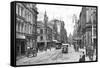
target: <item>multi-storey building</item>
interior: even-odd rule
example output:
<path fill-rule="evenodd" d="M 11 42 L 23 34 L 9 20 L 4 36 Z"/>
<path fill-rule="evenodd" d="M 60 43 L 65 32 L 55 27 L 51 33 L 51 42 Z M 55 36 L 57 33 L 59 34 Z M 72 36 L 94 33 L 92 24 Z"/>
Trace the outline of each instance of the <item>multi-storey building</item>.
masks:
<path fill-rule="evenodd" d="M 97 11 L 95 7 L 82 7 L 82 10 L 80 14 L 80 17 L 79 22 L 80 20 L 78 27 L 78 33 L 80 38 L 81 36 L 81 43 L 80 47 L 83 48 L 85 47 L 87 52 L 89 51 L 87 50 L 93 50 L 91 52 L 96 48 L 97 44 L 97 20 L 96 13 L 97 15 L 96 11 Z"/>
<path fill-rule="evenodd" d="M 52 38 L 52 28 L 48 26 L 50 25 L 47 25 L 46 29 L 47 30 L 46 33 L 47 32 L 45 36 L 45 27 L 45 26 L 43 22 L 42 21 L 38 21 L 37 24 L 37 36 L 38 34 L 37 39 L 37 45 L 39 49 L 39 50 L 43 50 L 49 48 L 51 46 Z M 46 43 L 48 44 L 45 44 Z"/>
<path fill-rule="evenodd" d="M 37 11 L 36 4 L 21 3 L 16 3 L 16 50 L 17 54 L 16 52 L 17 56 L 25 55 L 27 51 L 27 47 L 35 47 L 36 45 L 36 30 L 37 16 L 38 12 Z"/>
<path fill-rule="evenodd" d="M 45 34 L 44 36 L 45 30 L 44 29 L 44 25 L 42 21 L 38 21 L 37 24 L 37 45 L 39 49 L 39 50 L 43 50 L 44 48 L 45 43 L 44 45 L 44 43 L 46 39 L 45 38 Z"/>
<path fill-rule="evenodd" d="M 68 42 L 67 37 L 67 32 L 65 28 L 63 27 L 65 26 L 64 21 L 58 20 L 59 19 L 54 19 L 49 22 L 53 25 L 52 38 L 54 40 L 64 43 Z"/>
<path fill-rule="evenodd" d="M 87 14 L 86 17 L 86 40 L 87 44 L 86 42 L 87 49 L 91 47 L 92 51 L 93 50 L 96 48 L 97 44 L 97 17 L 96 16 L 97 12 L 95 11 L 97 11 L 95 7 L 86 7 L 86 11 L 87 9 L 86 14 Z"/>
<path fill-rule="evenodd" d="M 61 25 L 60 32 L 60 42 L 64 43 L 68 43 L 67 36 L 67 30 L 66 32 L 64 21 L 59 22 L 61 23 L 60 27 Z"/>

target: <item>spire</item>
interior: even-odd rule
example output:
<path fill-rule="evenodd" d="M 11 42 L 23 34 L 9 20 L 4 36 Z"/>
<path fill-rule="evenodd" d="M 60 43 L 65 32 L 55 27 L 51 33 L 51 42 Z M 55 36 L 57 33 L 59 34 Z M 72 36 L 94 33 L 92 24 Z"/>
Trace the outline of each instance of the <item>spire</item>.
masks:
<path fill-rule="evenodd" d="M 48 21 L 48 17 L 46 12 L 45 10 L 44 17 L 44 23 L 46 24 Z"/>
<path fill-rule="evenodd" d="M 44 16 L 47 16 L 46 10 Z"/>

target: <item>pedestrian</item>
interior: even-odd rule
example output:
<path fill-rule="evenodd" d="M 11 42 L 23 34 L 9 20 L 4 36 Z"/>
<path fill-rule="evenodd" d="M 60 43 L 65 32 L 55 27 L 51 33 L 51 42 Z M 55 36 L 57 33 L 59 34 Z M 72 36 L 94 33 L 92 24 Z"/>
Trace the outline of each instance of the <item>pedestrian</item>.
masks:
<path fill-rule="evenodd" d="M 30 51 L 30 47 L 27 47 L 27 57 L 29 57 Z"/>
<path fill-rule="evenodd" d="M 80 62 L 84 62 L 85 60 L 85 56 L 84 51 L 82 56 L 80 55 L 79 63 Z"/>
<path fill-rule="evenodd" d="M 79 63 L 80 62 L 82 61 L 82 55 L 80 55 Z"/>

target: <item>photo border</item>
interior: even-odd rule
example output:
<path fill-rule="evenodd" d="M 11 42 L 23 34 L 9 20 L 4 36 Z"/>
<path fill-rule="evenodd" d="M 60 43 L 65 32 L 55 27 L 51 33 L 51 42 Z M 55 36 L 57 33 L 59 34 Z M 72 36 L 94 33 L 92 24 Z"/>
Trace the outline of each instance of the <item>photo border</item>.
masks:
<path fill-rule="evenodd" d="M 10 65 L 14 67 L 18 67 L 27 66 L 35 66 L 48 65 L 52 65 L 63 64 L 67 64 L 80 63 L 87 63 L 94 62 L 98 62 L 98 6 L 88 5 L 82 5 L 70 4 L 66 4 L 56 3 L 52 3 L 40 2 L 36 2 L 22 1 L 13 1 L 10 3 L 11 9 L 10 7 L 11 11 L 11 14 L 10 12 L 11 16 L 11 20 L 10 27 L 11 25 L 10 31 L 11 29 L 10 34 L 11 32 L 10 36 L 11 36 L 10 42 L 11 46 L 10 49 L 11 47 L 10 51 L 11 55 L 10 53 L 10 61 L 11 61 Z M 45 63 L 41 64 L 37 64 L 25 65 L 16 65 L 16 48 L 15 50 L 16 46 L 16 3 L 26 3 L 39 4 L 51 5 L 55 5 L 66 6 L 76 6 L 80 7 L 78 6 L 85 7 L 95 7 L 97 11 L 96 10 L 97 14 L 96 17 L 97 21 L 96 28 L 97 31 L 96 32 L 97 41 L 96 54 L 96 61 L 92 61 L 78 62 L 63 62 L 55 63 L 51 63 L 43 64 Z"/>

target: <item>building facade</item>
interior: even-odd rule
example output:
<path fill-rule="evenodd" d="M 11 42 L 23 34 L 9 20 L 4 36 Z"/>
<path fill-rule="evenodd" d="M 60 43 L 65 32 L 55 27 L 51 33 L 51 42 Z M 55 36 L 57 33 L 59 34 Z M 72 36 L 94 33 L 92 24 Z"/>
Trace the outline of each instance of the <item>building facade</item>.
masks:
<path fill-rule="evenodd" d="M 38 21 L 37 24 L 37 45 L 39 49 L 40 50 L 44 50 L 45 43 L 44 43 L 46 39 L 45 38 L 44 32 L 45 33 L 44 27 L 44 23 L 42 21 Z"/>
<path fill-rule="evenodd" d="M 65 26 L 64 21 L 59 22 L 61 23 L 60 34 L 60 42 L 63 43 L 68 43 L 67 32 L 65 28 Z"/>
<path fill-rule="evenodd" d="M 38 21 L 37 24 L 37 36 L 38 34 L 37 39 L 37 45 L 39 49 L 40 50 L 44 50 L 51 47 L 52 43 L 52 29 L 48 24 L 46 28 L 47 32 L 46 30 L 47 33 L 45 35 L 45 26 L 43 22 L 42 21 Z M 46 43 L 46 44 L 45 45 L 45 43 Z"/>
<path fill-rule="evenodd" d="M 58 20 L 59 19 L 54 19 L 50 22 L 53 23 L 53 33 L 52 31 L 53 35 L 52 36 L 53 40 L 56 40 L 63 43 L 67 43 L 68 42 L 67 37 L 67 30 L 66 32 L 64 21 Z"/>
<path fill-rule="evenodd" d="M 77 31 L 78 33 L 78 37 L 80 37 L 80 42 L 81 40 L 80 44 L 80 48 L 85 48 L 86 49 L 86 53 L 87 55 L 89 51 L 93 53 L 94 53 L 95 48 L 96 50 L 97 44 L 97 16 L 96 18 L 97 12 L 95 11 L 97 11 L 95 7 L 82 7 L 82 10 L 80 14 L 78 27 Z"/>
<path fill-rule="evenodd" d="M 17 56 L 25 55 L 27 51 L 27 47 L 32 47 L 30 48 L 35 47 L 36 47 L 36 30 L 37 16 L 38 13 L 36 8 L 36 4 L 32 4 L 22 3 L 16 3 L 16 52 Z"/>
<path fill-rule="evenodd" d="M 86 47 L 88 51 L 90 49 L 94 51 L 96 49 L 97 45 L 97 19 L 96 14 L 97 16 L 97 11 L 95 7 L 86 7 L 86 11 L 87 9 L 86 14 L 87 14 L 86 19 L 87 17 L 86 22 Z"/>

